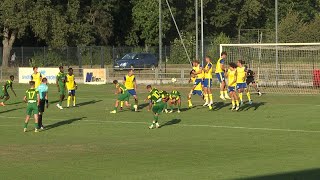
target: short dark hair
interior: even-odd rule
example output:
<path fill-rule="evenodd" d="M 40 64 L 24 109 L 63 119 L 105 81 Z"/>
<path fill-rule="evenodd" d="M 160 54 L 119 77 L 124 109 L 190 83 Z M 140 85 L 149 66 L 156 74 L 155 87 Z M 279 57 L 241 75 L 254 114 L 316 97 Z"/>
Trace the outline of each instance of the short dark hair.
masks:
<path fill-rule="evenodd" d="M 29 85 L 32 86 L 36 85 L 35 84 L 35 81 L 29 81 Z"/>
<path fill-rule="evenodd" d="M 240 64 L 245 64 L 245 61 L 241 60 L 238 60 L 238 62 L 242 63 Z"/>
<path fill-rule="evenodd" d="M 134 69 L 129 69 L 128 72 L 134 71 Z"/>
<path fill-rule="evenodd" d="M 237 67 L 236 63 L 232 62 L 230 62 L 229 65 L 230 67 L 235 68 Z"/>
<path fill-rule="evenodd" d="M 47 80 L 47 78 L 45 76 L 42 80 L 42 82 L 48 81 Z"/>
<path fill-rule="evenodd" d="M 63 69 L 64 67 L 63 66 L 59 66 L 59 69 Z"/>
<path fill-rule="evenodd" d="M 147 88 L 148 89 L 153 87 L 151 85 L 147 85 L 146 89 Z"/>
<path fill-rule="evenodd" d="M 194 69 L 190 71 L 190 75 L 194 73 L 196 71 Z"/>
<path fill-rule="evenodd" d="M 114 79 L 113 84 L 118 84 L 118 82 L 119 81 L 115 80 Z"/>
<path fill-rule="evenodd" d="M 73 70 L 71 67 L 67 69 L 69 70 L 67 71 Z"/>
<path fill-rule="evenodd" d="M 221 56 L 226 55 L 227 55 L 227 52 L 225 51 L 224 50 L 221 54 Z"/>
<path fill-rule="evenodd" d="M 34 66 L 33 69 L 34 70 L 38 68 L 37 66 Z"/>
<path fill-rule="evenodd" d="M 14 75 L 10 75 L 10 78 L 14 78 Z"/>

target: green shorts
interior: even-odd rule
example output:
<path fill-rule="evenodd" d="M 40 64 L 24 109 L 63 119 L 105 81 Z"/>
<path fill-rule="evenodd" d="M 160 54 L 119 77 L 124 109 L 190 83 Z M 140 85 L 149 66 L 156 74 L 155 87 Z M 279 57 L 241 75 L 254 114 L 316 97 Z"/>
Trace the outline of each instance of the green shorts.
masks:
<path fill-rule="evenodd" d="M 65 95 L 66 89 L 64 85 L 59 85 L 59 94 L 61 95 Z"/>
<path fill-rule="evenodd" d="M 127 92 L 123 94 L 119 94 L 118 96 L 118 100 L 121 101 L 129 101 L 130 94 Z"/>
<path fill-rule="evenodd" d="M 27 115 L 31 115 L 30 116 L 34 114 L 38 114 L 39 112 L 39 111 L 38 107 L 36 103 L 31 103 L 27 105 L 27 110 L 26 111 Z"/>
<path fill-rule="evenodd" d="M 154 113 L 160 114 L 164 109 L 166 105 L 166 103 L 165 103 L 161 101 L 162 102 L 158 102 L 153 105 L 152 110 Z"/>

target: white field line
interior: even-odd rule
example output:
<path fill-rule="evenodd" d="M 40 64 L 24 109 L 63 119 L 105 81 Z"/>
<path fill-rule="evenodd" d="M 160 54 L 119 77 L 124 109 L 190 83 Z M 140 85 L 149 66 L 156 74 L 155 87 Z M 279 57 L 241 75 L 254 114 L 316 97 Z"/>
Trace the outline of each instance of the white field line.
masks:
<path fill-rule="evenodd" d="M 320 131 L 312 130 L 292 129 L 271 128 L 256 127 L 252 127 L 232 126 L 212 125 L 208 125 L 204 124 L 202 125 L 188 124 L 175 124 L 175 126 L 188 127 L 202 127 L 211 128 L 230 129 L 238 129 L 249 130 L 266 131 L 270 131 L 289 132 L 308 133 L 320 133 Z M 119 124 L 151 124 L 147 122 L 131 121 L 103 121 L 86 119 L 84 120 L 79 120 L 80 123 L 80 121 L 85 122 L 90 122 L 84 124 L 93 124 L 91 125 L 108 123 Z M 1 118 L 18 119 L 22 119 L 24 118 L 18 117 L 10 117 L 0 116 Z M 52 119 L 48 119 L 45 121 L 58 121 L 62 119 L 54 119 L 50 118 Z M 18 126 L 16 125 L 0 125 L 1 126 Z"/>

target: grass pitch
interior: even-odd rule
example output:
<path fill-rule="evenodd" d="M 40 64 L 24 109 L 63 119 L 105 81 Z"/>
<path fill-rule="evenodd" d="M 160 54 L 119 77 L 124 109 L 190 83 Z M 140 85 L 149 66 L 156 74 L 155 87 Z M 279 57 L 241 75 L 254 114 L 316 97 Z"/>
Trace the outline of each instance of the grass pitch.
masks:
<path fill-rule="evenodd" d="M 151 179 L 302 179 L 319 179 L 320 140 L 319 96 L 267 95 L 260 97 L 252 95 L 254 104 L 250 106 L 245 104 L 240 112 L 230 112 L 230 101 L 224 103 L 217 99 L 217 93 L 214 97 L 216 102 L 213 111 L 203 108 L 200 98 L 193 96 L 194 105 L 200 105 L 190 109 L 186 108 L 187 104 L 186 99 L 187 89 L 182 87 L 183 113 L 161 114 L 159 119 L 163 128 L 151 130 L 147 128 L 152 120 L 152 113 L 147 111 L 145 107 L 138 112 L 133 112 L 125 110 L 114 115 L 109 113 L 113 108 L 115 98 L 113 85 L 91 86 L 80 85 L 77 94 L 78 107 L 61 110 L 57 109 L 53 101 L 57 99 L 56 87 L 50 86 L 49 99 L 52 103 L 45 113 L 44 120 L 47 130 L 37 133 L 32 132 L 34 122 L 29 123 L 29 132 L 23 134 L 23 124 L 25 116 L 25 105 L 22 101 L 27 85 L 15 85 L 18 97 L 12 97 L 7 103 L 7 107 L 0 107 L 0 165 L 1 179 Z M 141 105 L 146 95 L 145 89 L 139 89 L 138 93 Z"/>

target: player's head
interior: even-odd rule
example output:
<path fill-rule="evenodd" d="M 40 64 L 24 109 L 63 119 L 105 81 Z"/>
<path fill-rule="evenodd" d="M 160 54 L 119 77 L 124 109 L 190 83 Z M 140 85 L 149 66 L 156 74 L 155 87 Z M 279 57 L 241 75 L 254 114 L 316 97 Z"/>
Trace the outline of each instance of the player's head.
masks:
<path fill-rule="evenodd" d="M 59 70 L 60 72 L 64 72 L 64 67 L 63 66 L 59 66 Z"/>
<path fill-rule="evenodd" d="M 113 84 L 117 85 L 119 83 L 117 82 L 119 81 L 115 80 L 114 79 Z"/>
<path fill-rule="evenodd" d="M 38 72 L 38 68 L 39 67 L 35 66 L 33 68 L 34 73 L 37 73 Z"/>
<path fill-rule="evenodd" d="M 44 84 L 47 84 L 47 80 L 48 82 L 47 78 L 44 77 L 42 80 L 43 85 Z"/>
<path fill-rule="evenodd" d="M 36 86 L 35 85 L 35 81 L 29 81 L 29 85 L 32 87 Z"/>
<path fill-rule="evenodd" d="M 206 63 L 212 62 L 211 61 L 211 57 L 210 56 L 206 56 L 205 59 Z"/>
<path fill-rule="evenodd" d="M 71 68 L 69 68 L 68 71 L 69 74 L 73 74 L 73 69 Z"/>
<path fill-rule="evenodd" d="M 232 70 L 234 70 L 237 66 L 237 64 L 233 62 L 230 62 L 229 64 L 229 68 Z"/>
<path fill-rule="evenodd" d="M 152 90 L 152 86 L 151 85 L 147 85 L 147 87 L 146 87 L 148 91 L 151 91 Z"/>
<path fill-rule="evenodd" d="M 128 71 L 128 75 L 130 76 L 133 75 L 133 71 L 135 70 L 131 69 Z"/>
<path fill-rule="evenodd" d="M 223 51 L 221 54 L 221 58 L 224 59 L 227 57 L 227 52 Z"/>
<path fill-rule="evenodd" d="M 241 60 L 238 60 L 237 62 L 237 66 L 240 67 L 242 67 L 243 64 L 245 64 L 245 61 Z"/>
<path fill-rule="evenodd" d="M 193 77 L 195 77 L 195 73 L 194 75 L 195 71 L 196 70 L 191 70 L 190 72 L 190 76 Z"/>
<path fill-rule="evenodd" d="M 14 75 L 10 75 L 10 80 L 13 81 L 14 81 Z"/>
<path fill-rule="evenodd" d="M 198 60 L 194 60 L 193 62 L 193 66 L 198 66 L 199 65 L 199 61 Z"/>

